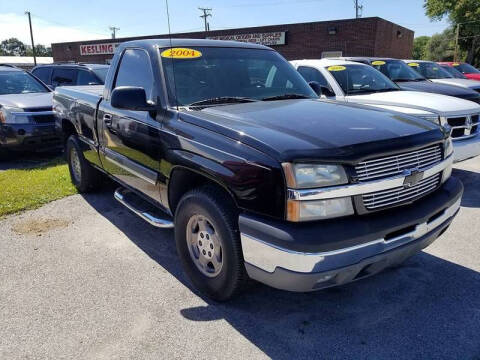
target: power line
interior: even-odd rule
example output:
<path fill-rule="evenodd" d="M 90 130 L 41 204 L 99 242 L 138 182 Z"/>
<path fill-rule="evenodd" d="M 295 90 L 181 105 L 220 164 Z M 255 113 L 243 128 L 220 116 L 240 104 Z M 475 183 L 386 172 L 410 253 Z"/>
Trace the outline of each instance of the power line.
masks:
<path fill-rule="evenodd" d="M 198 9 L 203 12 L 203 15 L 199 15 L 201 16 L 199 17 L 204 19 L 204 22 L 205 32 L 208 32 L 209 30 L 209 24 L 207 20 L 207 19 L 210 15 L 211 18 L 212 14 L 209 12 L 213 10 L 210 8 L 203 8 L 199 7 Z"/>

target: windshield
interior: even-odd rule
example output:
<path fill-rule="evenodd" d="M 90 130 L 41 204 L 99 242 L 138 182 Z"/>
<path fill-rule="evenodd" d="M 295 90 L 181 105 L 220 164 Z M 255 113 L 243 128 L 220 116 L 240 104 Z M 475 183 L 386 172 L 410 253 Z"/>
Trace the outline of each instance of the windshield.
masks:
<path fill-rule="evenodd" d="M 178 106 L 183 106 L 211 99 L 222 98 L 244 98 L 260 100 L 267 98 L 294 94 L 311 98 L 317 98 L 317 96 L 297 71 L 284 59 L 277 53 L 270 50 L 239 48 L 205 47 L 196 47 L 187 49 L 161 49 L 162 64 L 166 75 L 170 102 Z"/>
<path fill-rule="evenodd" d="M 380 71 L 389 78 L 393 81 L 413 81 L 424 80 L 424 77 L 411 68 L 402 61 L 398 60 L 377 60 L 370 63 L 374 68 Z"/>
<path fill-rule="evenodd" d="M 103 82 L 101 83 L 105 83 L 105 80 L 109 67 L 104 67 L 100 68 L 95 68 L 91 70 L 96 74 L 96 76 Z"/>
<path fill-rule="evenodd" d="M 435 63 L 431 62 L 412 62 L 407 64 L 420 73 L 420 74 L 429 79 L 442 79 L 453 78 L 453 76 L 442 68 L 441 66 Z"/>
<path fill-rule="evenodd" d="M 454 68 L 447 65 L 442 65 L 441 67 L 451 75 L 452 75 L 453 78 L 463 79 L 467 79 L 461 72 Z"/>
<path fill-rule="evenodd" d="M 453 66 L 457 69 L 464 74 L 467 74 L 474 73 L 480 74 L 480 71 L 475 68 L 471 65 L 466 63 L 458 64 L 459 63 L 454 63 Z"/>
<path fill-rule="evenodd" d="M 21 71 L 0 71 L 0 95 L 16 94 L 37 93 L 44 93 L 49 92 L 48 88 L 41 83 L 32 76 L 25 72 Z"/>
<path fill-rule="evenodd" d="M 350 65 L 338 65 L 325 67 L 333 76 L 346 95 L 352 95 L 377 92 L 395 91 L 400 89 L 399 87 L 384 75 L 380 72 L 370 66 L 358 64 L 358 65 L 348 64 Z"/>

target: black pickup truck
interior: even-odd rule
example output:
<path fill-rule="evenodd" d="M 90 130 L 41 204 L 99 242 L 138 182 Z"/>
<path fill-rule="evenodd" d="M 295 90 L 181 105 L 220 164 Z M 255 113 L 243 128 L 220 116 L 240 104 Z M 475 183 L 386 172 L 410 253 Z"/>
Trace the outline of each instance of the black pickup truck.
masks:
<path fill-rule="evenodd" d="M 95 189 L 102 174 L 110 176 L 121 185 L 114 195 L 116 199 L 154 226 L 174 229 L 178 254 L 185 272 L 197 288 L 216 300 L 225 300 L 233 296 L 251 278 L 278 288 L 295 291 L 311 291 L 345 283 L 374 274 L 389 266 L 398 264 L 431 243 L 445 231 L 458 211 L 463 190 L 462 184 L 451 176 L 452 146 L 448 131 L 430 122 L 401 114 L 319 99 L 312 89 L 285 59 L 270 48 L 258 45 L 210 40 L 176 40 L 127 41 L 118 47 L 103 87 L 96 86 L 56 88 L 53 102 L 57 128 L 63 133 L 72 180 L 81 192 Z"/>

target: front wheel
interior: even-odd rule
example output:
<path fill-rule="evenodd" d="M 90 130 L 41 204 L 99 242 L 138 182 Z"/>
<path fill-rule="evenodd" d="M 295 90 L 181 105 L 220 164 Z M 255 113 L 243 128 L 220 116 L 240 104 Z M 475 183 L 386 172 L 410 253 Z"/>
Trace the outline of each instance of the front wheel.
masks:
<path fill-rule="evenodd" d="M 184 195 L 180 201 L 175 214 L 175 235 L 177 250 L 184 270 L 196 288 L 211 298 L 217 301 L 224 301 L 230 299 L 242 289 L 247 279 L 238 231 L 237 218 L 231 199 L 220 189 L 209 186 L 193 190 Z"/>

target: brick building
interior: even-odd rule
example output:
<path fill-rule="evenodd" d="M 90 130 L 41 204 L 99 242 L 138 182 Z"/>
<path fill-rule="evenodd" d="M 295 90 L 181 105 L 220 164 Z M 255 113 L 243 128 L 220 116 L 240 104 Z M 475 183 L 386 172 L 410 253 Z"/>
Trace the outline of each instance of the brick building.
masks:
<path fill-rule="evenodd" d="M 376 56 L 400 58 L 411 58 L 413 45 L 414 32 L 408 29 L 378 17 L 367 17 L 363 18 L 265 26 L 209 31 L 207 35 L 203 32 L 178 33 L 170 35 L 174 38 L 208 38 L 247 41 L 261 43 L 272 47 L 289 60 L 295 59 L 314 58 L 333 56 Z M 51 44 L 54 61 L 68 61 L 104 63 L 111 59 L 116 45 L 122 42 L 137 39 L 168 38 L 168 34 L 123 38 Z"/>

